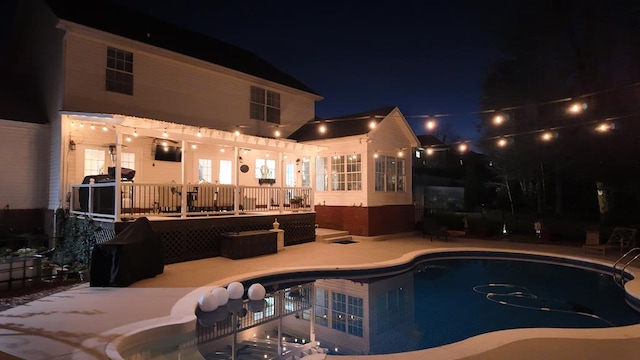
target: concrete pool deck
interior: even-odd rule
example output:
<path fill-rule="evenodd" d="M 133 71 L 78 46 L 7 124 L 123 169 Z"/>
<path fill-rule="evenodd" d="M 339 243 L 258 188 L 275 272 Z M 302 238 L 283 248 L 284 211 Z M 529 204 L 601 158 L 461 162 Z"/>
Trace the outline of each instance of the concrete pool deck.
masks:
<path fill-rule="evenodd" d="M 489 240 L 454 237 L 447 241 L 430 241 L 414 233 L 387 238 L 369 238 L 353 237 L 358 242 L 346 245 L 321 242 L 314 242 L 287 247 L 276 254 L 240 260 L 232 260 L 220 257 L 167 265 L 162 275 L 140 281 L 126 288 L 93 288 L 85 284 L 0 313 L 0 359 L 107 359 L 107 347 L 114 340 L 136 328 L 153 327 L 161 319 L 172 315 L 181 301 L 196 305 L 188 299 L 201 287 L 213 285 L 242 274 L 268 272 L 281 268 L 346 266 L 367 265 L 397 261 L 407 254 L 432 249 L 480 248 L 540 252 L 590 259 L 611 264 L 621 255 L 614 253 L 605 256 L 585 254 L 581 247 L 538 242 L 522 242 L 507 238 Z M 569 358 L 592 359 L 612 358 L 621 359 L 636 359 L 640 337 L 640 325 L 609 329 L 524 329 L 478 336 L 455 344 L 412 353 L 367 357 L 371 359 L 424 359 L 426 354 L 431 359 L 498 359 L 510 357 L 521 359 L 565 359 Z M 361 358 L 356 356 L 340 356 L 343 360 Z M 521 340 L 522 336 L 534 338 Z"/>

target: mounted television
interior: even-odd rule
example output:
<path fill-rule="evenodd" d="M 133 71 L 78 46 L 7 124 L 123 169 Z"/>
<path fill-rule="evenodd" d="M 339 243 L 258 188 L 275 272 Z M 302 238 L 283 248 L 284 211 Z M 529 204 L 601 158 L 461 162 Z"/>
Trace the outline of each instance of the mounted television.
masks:
<path fill-rule="evenodd" d="M 154 159 L 160 161 L 164 161 L 181 162 L 181 158 L 182 152 L 181 148 L 176 146 L 172 146 L 156 145 Z"/>

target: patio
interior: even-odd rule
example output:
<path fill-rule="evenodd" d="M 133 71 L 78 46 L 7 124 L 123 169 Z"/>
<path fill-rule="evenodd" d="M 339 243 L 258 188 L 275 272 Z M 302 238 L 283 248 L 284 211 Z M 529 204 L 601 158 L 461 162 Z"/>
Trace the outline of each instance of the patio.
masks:
<path fill-rule="evenodd" d="M 154 278 L 140 281 L 126 288 L 90 288 L 86 284 L 1 313 L 3 323 L 0 350 L 19 358 L 40 359 L 60 358 L 81 359 L 106 359 L 106 345 L 117 337 L 130 331 L 180 317 L 180 299 L 204 286 L 227 283 L 233 279 L 247 278 L 261 273 L 302 268 L 331 268 L 343 266 L 390 264 L 398 262 L 413 252 L 431 249 L 463 248 L 504 249 L 562 254 L 568 257 L 586 257 L 611 264 L 619 255 L 596 256 L 583 254 L 581 247 L 561 245 L 529 239 L 527 243 L 502 238 L 489 240 L 456 237 L 447 242 L 425 240 L 418 234 L 411 233 L 395 237 L 373 238 L 353 237 L 358 242 L 347 245 L 313 242 L 289 247 L 275 254 L 240 260 L 232 260 L 220 257 L 167 265 L 164 273 Z M 553 339 L 530 339 L 518 341 L 501 333 L 482 336 L 481 339 L 427 351 L 431 359 L 489 359 L 513 357 L 521 359 L 564 359 L 568 358 L 597 359 L 605 358 L 635 359 L 640 333 L 638 325 L 613 330 L 572 330 Z M 423 359 L 426 355 L 423 351 L 412 354 L 402 354 L 403 359 Z M 555 336 L 548 330 L 537 330 L 537 336 L 548 337 Z M 194 303 L 181 305 L 193 308 Z M 392 355 L 384 358 L 400 358 Z"/>

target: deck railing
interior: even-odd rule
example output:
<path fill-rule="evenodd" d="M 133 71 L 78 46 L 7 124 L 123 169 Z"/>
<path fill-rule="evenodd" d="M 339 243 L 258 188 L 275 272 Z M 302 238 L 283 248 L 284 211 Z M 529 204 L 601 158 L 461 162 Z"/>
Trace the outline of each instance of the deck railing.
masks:
<path fill-rule="evenodd" d="M 118 194 L 115 189 L 115 183 L 75 184 L 70 186 L 70 213 L 77 215 L 87 215 L 96 218 L 111 219 L 132 218 L 146 216 L 174 216 L 179 217 L 196 216 L 239 215 L 249 213 L 313 210 L 313 193 L 311 187 L 244 186 L 205 184 L 141 184 L 130 182 L 122 182 Z M 116 214 L 116 200 L 119 201 L 119 212 Z"/>

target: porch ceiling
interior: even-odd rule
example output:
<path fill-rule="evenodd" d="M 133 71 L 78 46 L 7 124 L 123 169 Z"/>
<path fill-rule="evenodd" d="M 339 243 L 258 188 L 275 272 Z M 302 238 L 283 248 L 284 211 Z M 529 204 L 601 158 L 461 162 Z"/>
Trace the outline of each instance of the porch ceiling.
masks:
<path fill-rule="evenodd" d="M 135 131 L 139 136 L 177 141 L 185 141 L 191 144 L 211 144 L 242 148 L 282 152 L 292 152 L 302 155 L 315 156 L 319 152 L 328 148 L 309 144 L 304 144 L 288 139 L 260 137 L 241 133 L 237 135 L 232 132 L 202 127 L 198 127 L 176 123 L 124 115 L 92 113 L 62 112 L 63 117 L 67 118 L 68 122 L 85 122 L 104 125 L 108 126 L 112 135 L 133 135 Z M 162 136 L 165 131 L 167 136 Z"/>

